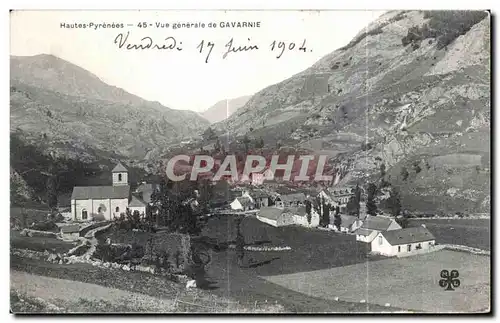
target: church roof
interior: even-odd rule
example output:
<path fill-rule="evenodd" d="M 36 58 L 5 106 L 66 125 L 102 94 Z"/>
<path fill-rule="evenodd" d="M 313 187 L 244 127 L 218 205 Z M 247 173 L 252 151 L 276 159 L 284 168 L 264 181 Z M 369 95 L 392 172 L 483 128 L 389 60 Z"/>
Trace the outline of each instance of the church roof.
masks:
<path fill-rule="evenodd" d="M 127 167 L 126 169 L 120 161 L 113 169 L 112 171 L 113 173 L 116 172 L 128 172 Z"/>
<path fill-rule="evenodd" d="M 74 187 L 71 198 L 72 200 L 77 199 L 91 199 L 110 198 L 114 199 L 125 198 L 129 197 L 130 190 L 130 186 L 126 185 L 120 186 L 96 186 Z"/>

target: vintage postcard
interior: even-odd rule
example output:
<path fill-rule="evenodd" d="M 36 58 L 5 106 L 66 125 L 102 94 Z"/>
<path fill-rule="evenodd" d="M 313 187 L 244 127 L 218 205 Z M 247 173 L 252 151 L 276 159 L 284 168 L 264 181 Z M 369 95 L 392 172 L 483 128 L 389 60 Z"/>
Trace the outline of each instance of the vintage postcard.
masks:
<path fill-rule="evenodd" d="M 10 307 L 13 314 L 54 313 L 375 313 L 491 313 L 491 18 L 489 11 L 187 10 L 152 11 L 12 10 L 10 16 Z"/>

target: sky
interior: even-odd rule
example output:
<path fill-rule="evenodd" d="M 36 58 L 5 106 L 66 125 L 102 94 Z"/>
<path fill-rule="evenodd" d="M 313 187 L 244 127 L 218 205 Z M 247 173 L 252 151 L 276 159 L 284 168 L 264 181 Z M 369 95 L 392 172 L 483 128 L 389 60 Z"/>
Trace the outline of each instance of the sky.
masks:
<path fill-rule="evenodd" d="M 143 11 L 15 11 L 11 13 L 11 32 L 10 55 L 27 56 L 42 54 L 52 54 L 88 70 L 107 83 L 124 89 L 147 100 L 159 102 L 167 107 L 200 112 L 207 109 L 218 101 L 253 94 L 268 86 L 279 82 L 308 68 L 322 57 L 345 45 L 368 24 L 379 17 L 383 11 Z M 173 44 L 173 38 L 177 49 L 126 49 L 127 44 L 146 44 L 148 39 L 141 41 L 142 37 L 150 37 L 153 43 L 160 46 Z M 232 48 L 257 46 L 257 49 L 229 53 L 223 58 L 228 42 L 233 39 Z M 205 23 L 205 28 L 172 28 L 174 23 Z M 231 22 L 259 22 L 261 27 L 231 27 Z M 95 28 L 95 24 L 124 24 L 123 28 Z M 88 28 L 62 28 L 61 24 L 86 24 Z M 123 39 L 129 34 L 125 43 L 120 49 L 120 33 Z M 155 23 L 170 24 L 165 28 L 157 28 Z M 281 42 L 286 48 L 278 59 L 282 49 Z M 214 23 L 216 27 L 209 27 L 208 23 Z M 208 62 L 206 57 L 212 47 Z M 203 40 L 202 53 L 199 47 Z M 225 28 L 221 23 L 230 24 Z"/>

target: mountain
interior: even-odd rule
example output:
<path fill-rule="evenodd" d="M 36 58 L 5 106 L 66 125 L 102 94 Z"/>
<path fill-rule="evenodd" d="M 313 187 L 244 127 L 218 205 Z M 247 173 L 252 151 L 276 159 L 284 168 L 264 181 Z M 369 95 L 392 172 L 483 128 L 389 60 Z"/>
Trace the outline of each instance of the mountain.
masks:
<path fill-rule="evenodd" d="M 195 112 L 170 109 L 157 102 L 148 101 L 129 93 L 122 89 L 106 84 L 95 75 L 69 62 L 51 55 L 44 55 L 26 57 L 11 56 L 10 63 L 11 82 L 10 91 L 11 131 L 23 132 L 23 137 L 32 143 L 54 154 L 82 159 L 95 160 L 97 155 L 119 156 L 139 160 L 150 159 L 161 154 L 171 144 L 200 132 L 210 124 Z"/>
<path fill-rule="evenodd" d="M 214 125 L 215 129 L 221 132 L 258 138 L 263 137 L 267 145 L 279 141 L 284 145 L 304 148 L 331 156 L 331 162 L 337 170 L 337 183 L 344 184 L 372 181 L 380 182 L 381 167 L 386 167 L 384 179 L 401 189 L 403 207 L 424 212 L 490 212 L 490 126 L 491 112 L 490 56 L 490 18 L 487 12 L 471 11 L 393 11 L 385 14 L 365 28 L 347 45 L 325 56 L 309 68 L 279 83 L 267 87 L 257 93 L 241 108 L 227 119 Z"/>
<path fill-rule="evenodd" d="M 227 100 L 223 100 L 219 101 L 205 111 L 200 114 L 212 124 L 226 119 L 230 116 L 236 111 L 243 106 L 244 106 L 251 96 L 244 96 L 236 98 Z"/>

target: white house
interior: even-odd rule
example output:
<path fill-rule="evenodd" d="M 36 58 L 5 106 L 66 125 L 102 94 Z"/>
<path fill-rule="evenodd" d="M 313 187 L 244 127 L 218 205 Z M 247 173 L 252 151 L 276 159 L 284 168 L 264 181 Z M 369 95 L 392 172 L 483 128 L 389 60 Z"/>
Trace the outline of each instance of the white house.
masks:
<path fill-rule="evenodd" d="M 356 236 L 356 240 L 361 242 L 370 243 L 372 242 L 379 232 L 380 231 L 365 229 L 361 227 L 362 228 L 358 228 L 355 232 Z"/>
<path fill-rule="evenodd" d="M 242 196 L 235 198 L 235 200 L 229 204 L 232 210 L 239 210 L 243 211 L 250 210 L 255 208 L 255 205 L 253 201 L 250 197 L 246 196 Z"/>
<path fill-rule="evenodd" d="M 74 221 L 106 220 L 110 220 L 115 217 L 119 217 L 121 213 L 125 213 L 129 207 L 129 203 L 131 196 L 130 187 L 128 183 L 128 170 L 119 162 L 112 171 L 112 186 L 78 186 L 74 187 L 71 197 L 71 216 Z"/>
<path fill-rule="evenodd" d="M 410 228 L 387 231 L 377 233 L 376 237 L 371 241 L 371 251 L 388 256 L 394 256 L 407 255 L 413 253 L 418 253 L 427 251 L 433 248 L 435 244 L 435 237 L 424 227 L 420 226 Z"/>
<path fill-rule="evenodd" d="M 306 209 L 303 205 L 298 207 L 290 207 L 285 209 L 285 212 L 288 212 L 292 214 L 294 223 L 295 224 L 307 227 L 318 227 L 319 225 L 320 216 L 319 215 L 316 211 L 314 207 L 311 207 L 311 209 L 310 222 L 307 215 Z"/>
<path fill-rule="evenodd" d="M 342 214 L 341 217 L 340 232 L 349 233 L 351 233 L 355 231 L 362 226 L 363 222 L 361 219 L 355 216 L 345 215 Z M 330 222 L 329 227 L 333 229 L 338 229 L 334 227 L 335 216 L 331 214 L 330 218 Z"/>
<path fill-rule="evenodd" d="M 371 242 L 375 235 L 372 235 L 372 231 L 378 233 L 378 232 L 395 230 L 401 229 L 401 226 L 393 219 L 385 217 L 377 216 L 367 216 L 363 221 L 362 226 L 356 232 L 356 240 L 366 242 Z M 361 231 L 359 230 L 364 229 Z"/>
<path fill-rule="evenodd" d="M 275 227 L 285 226 L 294 224 L 293 215 L 287 212 L 283 209 L 274 207 L 262 207 L 259 212 L 255 217 L 260 221 Z"/>

